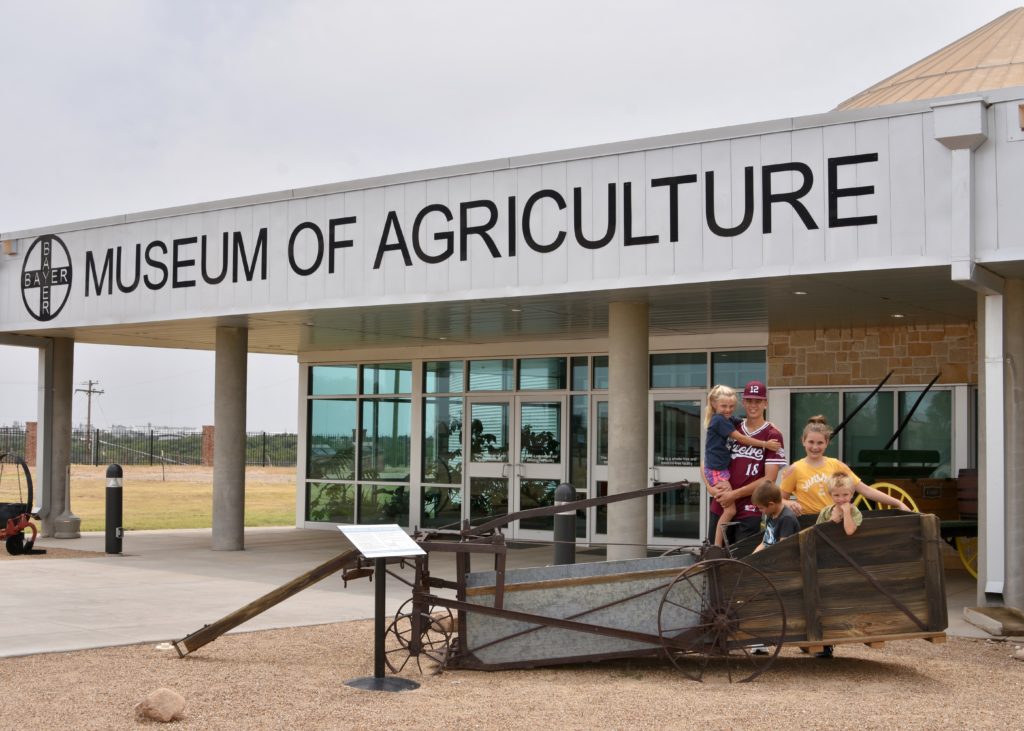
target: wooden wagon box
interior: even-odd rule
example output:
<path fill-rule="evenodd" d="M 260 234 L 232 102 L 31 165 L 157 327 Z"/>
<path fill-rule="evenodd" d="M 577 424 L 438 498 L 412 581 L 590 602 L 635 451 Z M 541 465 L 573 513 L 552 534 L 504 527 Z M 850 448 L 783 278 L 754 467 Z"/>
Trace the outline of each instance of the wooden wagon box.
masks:
<path fill-rule="evenodd" d="M 781 595 L 786 615 L 785 643 L 812 646 L 854 641 L 870 644 L 890 640 L 921 638 L 933 639 L 942 635 L 948 625 L 939 519 L 936 515 L 885 511 L 868 511 L 855 534 L 847 537 L 839 523 L 817 525 L 743 560 L 764 572 Z"/>

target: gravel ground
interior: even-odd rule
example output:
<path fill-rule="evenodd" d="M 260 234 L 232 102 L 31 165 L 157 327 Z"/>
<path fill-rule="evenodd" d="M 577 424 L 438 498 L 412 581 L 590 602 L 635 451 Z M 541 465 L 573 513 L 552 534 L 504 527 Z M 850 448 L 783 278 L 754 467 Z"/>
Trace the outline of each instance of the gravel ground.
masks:
<path fill-rule="evenodd" d="M 852 644 L 839 646 L 834 660 L 817 660 L 786 648 L 770 671 L 751 684 L 731 685 L 716 677 L 698 685 L 659 660 L 621 661 L 524 671 L 486 672 L 448 670 L 439 676 L 414 677 L 423 683 L 418 690 L 396 693 L 359 691 L 343 685 L 344 680 L 373 674 L 372 620 L 225 636 L 182 660 L 173 652 L 146 645 L 0 659 L 0 694 L 6 710 L 0 714 L 0 729 L 23 729 L 33 718 L 40 727 L 55 729 L 118 729 L 159 724 L 134 720 L 133 705 L 155 688 L 169 687 L 186 697 L 185 719 L 174 726 L 189 729 L 532 729 L 741 729 L 764 728 L 833 729 L 1020 729 L 1024 688 L 1024 663 L 1011 659 L 1016 646 L 1001 642 L 952 639 L 938 646 L 921 641 L 893 642 L 878 650 Z"/>

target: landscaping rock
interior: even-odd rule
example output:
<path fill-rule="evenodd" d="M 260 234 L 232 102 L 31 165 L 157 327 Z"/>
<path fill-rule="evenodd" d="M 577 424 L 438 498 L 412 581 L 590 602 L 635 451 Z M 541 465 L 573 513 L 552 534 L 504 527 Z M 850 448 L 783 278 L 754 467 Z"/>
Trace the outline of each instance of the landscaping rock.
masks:
<path fill-rule="evenodd" d="M 148 719 L 163 722 L 168 722 L 183 718 L 185 705 L 185 699 L 178 693 L 167 688 L 159 688 L 149 694 L 135 706 L 136 715 L 140 719 Z"/>

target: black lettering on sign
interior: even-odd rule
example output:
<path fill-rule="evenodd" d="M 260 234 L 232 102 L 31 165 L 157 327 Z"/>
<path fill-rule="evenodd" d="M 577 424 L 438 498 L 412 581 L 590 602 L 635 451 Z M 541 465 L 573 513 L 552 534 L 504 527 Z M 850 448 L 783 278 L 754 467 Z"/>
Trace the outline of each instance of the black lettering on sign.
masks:
<path fill-rule="evenodd" d="M 523 210 L 522 228 L 524 240 L 531 249 L 540 253 L 549 253 L 559 249 L 567 234 L 561 229 L 550 244 L 542 244 L 536 241 L 532 234 L 530 222 L 532 211 L 537 202 L 546 198 L 553 200 L 560 211 L 566 208 L 565 200 L 558 192 L 550 189 L 544 189 L 533 194 L 527 201 Z"/>
<path fill-rule="evenodd" d="M 414 221 L 412 236 L 413 247 L 418 258 L 427 263 L 439 263 L 448 259 L 454 252 L 454 234 L 450 231 L 435 232 L 433 239 L 445 242 L 445 248 L 437 254 L 431 254 L 425 251 L 421 244 L 420 230 L 426 216 L 432 213 L 441 213 L 449 224 L 454 218 L 449 208 L 441 204 L 433 204 L 425 207 L 419 211 Z"/>
<path fill-rule="evenodd" d="M 616 231 L 616 222 L 617 196 L 615 183 L 609 183 L 607 187 L 607 220 L 604 234 L 596 239 L 588 239 L 583 231 L 582 214 L 583 210 L 582 189 L 578 187 L 573 189 L 574 218 L 574 233 L 577 243 L 584 248 L 594 250 L 602 248 L 612 240 Z"/>
<path fill-rule="evenodd" d="M 337 229 L 341 226 L 356 222 L 356 216 L 347 216 L 328 220 L 328 273 L 333 274 L 335 270 L 335 251 L 339 248 L 351 248 L 353 245 L 353 241 L 349 239 L 337 239 Z"/>
<path fill-rule="evenodd" d="M 189 268 L 195 265 L 195 259 L 185 259 L 181 258 L 181 250 L 185 247 L 197 243 L 197 238 L 196 236 L 179 239 L 175 239 L 172 243 L 173 248 L 172 263 L 172 288 L 179 288 L 194 287 L 196 283 L 194 279 L 185 279 L 180 276 L 181 270 Z"/>
<path fill-rule="evenodd" d="M 818 226 L 807 209 L 799 200 L 811 190 L 813 183 L 813 174 L 809 166 L 804 163 L 795 162 L 763 166 L 762 171 L 762 203 L 763 233 L 772 233 L 772 203 L 777 202 L 785 202 L 791 205 L 808 230 L 816 230 Z M 796 190 L 784 193 L 772 193 L 771 175 L 780 172 L 794 172 L 802 175 L 802 183 Z"/>
<path fill-rule="evenodd" d="M 840 166 L 858 164 L 878 161 L 878 153 L 865 154 L 846 156 L 828 159 L 828 204 L 829 226 L 834 228 L 841 227 L 877 224 L 877 216 L 873 215 L 845 217 L 838 216 L 838 199 L 842 197 L 855 197 L 873 194 L 875 190 L 874 186 L 861 186 L 845 188 L 839 188 L 837 179 Z"/>
<path fill-rule="evenodd" d="M 632 231 L 632 223 L 633 217 L 632 208 L 631 183 L 627 182 L 623 184 L 624 192 L 624 246 L 653 244 L 658 243 L 659 237 L 656 235 L 650 235 L 634 237 Z"/>
<path fill-rule="evenodd" d="M 697 182 L 697 175 L 693 174 L 683 175 L 652 179 L 651 184 L 652 187 L 669 187 L 670 217 L 670 241 L 675 244 L 679 239 L 679 215 L 678 188 L 682 185 Z"/>
<path fill-rule="evenodd" d="M 105 283 L 108 295 L 112 293 L 113 283 L 112 271 L 113 267 L 113 251 L 108 249 L 104 257 L 101 271 L 97 274 L 95 261 L 91 251 L 86 251 L 86 284 L 85 297 L 90 296 L 90 280 L 97 295 L 101 294 Z M 30 281 L 26 274 L 26 280 L 23 284 L 23 288 L 41 286 L 41 282 Z"/>
<path fill-rule="evenodd" d="M 733 227 L 724 227 L 719 225 L 716 220 L 714 202 L 714 172 L 709 170 L 705 174 L 705 201 L 707 225 L 712 232 L 718 236 L 729 237 L 738 236 L 748 229 L 753 219 L 754 209 L 754 171 L 752 166 L 746 166 L 744 170 L 744 214 L 740 223 Z"/>
<path fill-rule="evenodd" d="M 219 274 L 215 277 L 210 276 L 207 266 L 208 255 L 207 254 L 207 239 L 206 235 L 201 235 L 201 274 L 204 281 L 208 284 L 215 285 L 223 281 L 226 276 L 228 269 L 228 250 L 229 238 L 227 232 L 224 232 L 222 236 L 221 267 Z"/>
<path fill-rule="evenodd" d="M 412 262 L 401 226 L 395 211 L 389 211 L 386 220 L 375 259 L 373 269 L 377 270 L 381 265 L 384 253 L 395 250 L 400 251 L 406 266 L 412 266 Z M 387 243 L 393 228 L 396 239 L 395 243 Z"/>
<path fill-rule="evenodd" d="M 308 276 L 317 270 L 322 262 L 324 251 L 324 240 L 323 233 L 317 225 L 311 222 L 304 222 L 296 226 L 289 239 L 288 248 L 288 258 L 291 269 L 301 276 Z M 316 243 L 316 254 L 311 265 L 303 268 L 296 260 L 295 253 L 295 247 L 299 234 L 306 230 L 313 231 Z"/>
<path fill-rule="evenodd" d="M 144 281 L 147 287 L 151 290 L 157 290 L 161 288 L 166 284 L 168 277 L 168 268 L 163 262 L 153 258 L 153 254 L 154 250 L 159 249 L 165 257 L 168 251 L 166 244 L 159 240 L 154 240 L 147 245 L 145 252 L 145 261 L 151 267 L 161 272 L 160 279 L 151 279 L 148 273 L 144 276 Z"/>
<path fill-rule="evenodd" d="M 252 281 L 258 263 L 260 267 L 260 280 L 267 280 L 267 259 L 266 255 L 267 245 L 267 230 L 264 226 L 258 233 L 256 245 L 251 262 L 247 259 L 242 232 L 234 231 L 233 282 L 238 282 L 239 264 L 240 260 L 247 281 Z"/>
<path fill-rule="evenodd" d="M 484 242 L 492 257 L 496 259 L 501 256 L 493 239 L 487 232 L 496 224 L 498 215 L 497 207 L 491 200 L 479 200 L 460 203 L 460 261 L 467 261 L 467 242 L 470 235 L 478 235 Z M 482 224 L 470 225 L 468 221 L 469 217 L 469 211 L 475 208 L 484 208 L 488 213 L 488 217 Z"/>

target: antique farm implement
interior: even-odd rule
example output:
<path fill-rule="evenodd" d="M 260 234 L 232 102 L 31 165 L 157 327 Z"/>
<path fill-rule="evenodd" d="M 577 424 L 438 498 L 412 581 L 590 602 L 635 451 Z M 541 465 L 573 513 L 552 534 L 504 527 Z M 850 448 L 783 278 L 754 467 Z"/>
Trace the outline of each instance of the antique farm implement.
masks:
<path fill-rule="evenodd" d="M 33 521 L 33 485 L 30 472 L 25 460 L 12 454 L 0 453 L 0 540 L 4 541 L 6 551 L 13 556 L 29 553 L 44 553 L 44 551 L 33 548 L 38 531 Z M 5 467 L 13 466 L 13 477 L 9 469 L 5 477 Z M 16 483 L 17 489 L 11 487 L 12 483 Z M 25 535 L 26 531 L 30 532 L 27 540 Z M 6 498 L 15 498 L 8 502 Z"/>
<path fill-rule="evenodd" d="M 707 672 L 721 670 L 733 681 L 749 681 L 768 669 L 785 646 L 819 649 L 826 645 L 856 642 L 876 646 L 889 640 L 909 639 L 944 640 L 947 620 L 938 520 L 934 515 L 874 513 L 852 537 L 833 524 L 811 527 L 775 546 L 737 561 L 717 548 L 687 549 L 652 558 L 506 570 L 507 546 L 499 529 L 514 520 L 544 516 L 685 487 L 679 482 L 629 493 L 513 513 L 475 527 L 464 524 L 461 531 L 418 533 L 413 537 L 426 553 L 413 559 L 412 598 L 399 610 L 386 632 L 386 663 L 392 672 L 401 673 L 413 665 L 423 672 L 436 672 L 446 667 L 496 670 L 654 655 L 666 656 L 684 675 L 700 681 Z M 430 573 L 430 557 L 442 552 L 455 553 L 456 580 L 445 580 Z M 473 573 L 470 562 L 475 555 L 493 558 L 493 570 Z"/>

